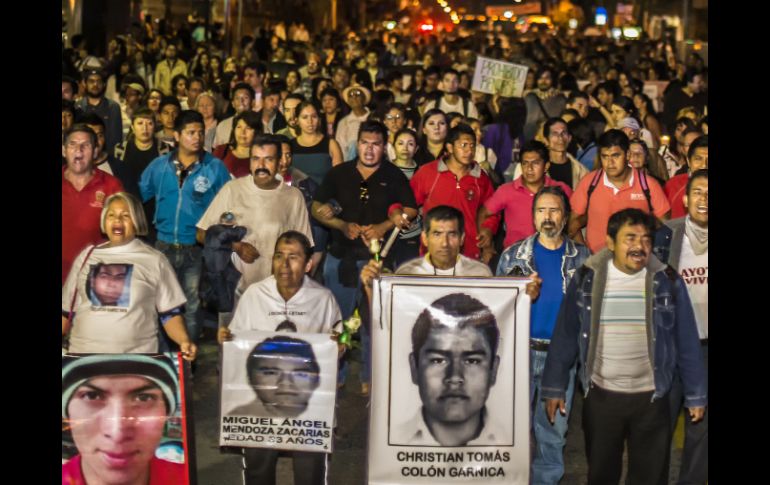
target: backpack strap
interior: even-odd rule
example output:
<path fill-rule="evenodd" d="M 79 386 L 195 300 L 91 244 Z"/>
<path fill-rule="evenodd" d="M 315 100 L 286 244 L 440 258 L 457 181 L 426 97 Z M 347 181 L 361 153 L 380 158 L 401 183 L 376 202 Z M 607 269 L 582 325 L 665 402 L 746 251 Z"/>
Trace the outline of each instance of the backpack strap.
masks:
<path fill-rule="evenodd" d="M 638 170 L 640 183 L 643 192 L 646 198 L 650 212 L 650 213 L 654 215 L 653 207 L 651 201 L 651 195 L 646 174 L 644 170 Z"/>
<path fill-rule="evenodd" d="M 588 211 L 592 194 L 596 188 L 603 174 L 603 169 L 599 169 L 596 173 L 591 182 L 588 188 L 587 194 L 586 215 L 588 214 Z"/>

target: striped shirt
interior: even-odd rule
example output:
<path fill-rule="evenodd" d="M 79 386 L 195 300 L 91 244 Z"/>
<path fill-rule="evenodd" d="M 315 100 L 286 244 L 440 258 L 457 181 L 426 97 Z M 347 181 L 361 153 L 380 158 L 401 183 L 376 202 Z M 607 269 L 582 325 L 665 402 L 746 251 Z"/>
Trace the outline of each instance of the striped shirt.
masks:
<path fill-rule="evenodd" d="M 608 265 L 608 276 L 602 304 L 596 357 L 592 379 L 596 384 L 605 389 L 617 392 L 634 393 L 654 390 L 653 372 L 649 357 L 646 325 L 645 292 L 646 269 L 632 275 L 624 274 L 610 261 Z"/>

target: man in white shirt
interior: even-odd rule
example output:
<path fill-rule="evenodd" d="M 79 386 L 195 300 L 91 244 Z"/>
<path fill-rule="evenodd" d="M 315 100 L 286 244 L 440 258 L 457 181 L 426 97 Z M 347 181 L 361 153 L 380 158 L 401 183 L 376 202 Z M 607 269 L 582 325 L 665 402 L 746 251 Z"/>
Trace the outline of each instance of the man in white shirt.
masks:
<path fill-rule="evenodd" d="M 683 199 L 687 210 L 687 216 L 669 221 L 656 232 L 654 253 L 661 261 L 666 262 L 680 274 L 685 282 L 692 305 L 702 350 L 705 368 L 708 375 L 708 169 L 702 169 L 694 172 L 689 179 Z M 709 411 L 707 407 L 702 421 L 697 424 L 685 419 L 685 440 L 678 483 L 706 483 L 708 479 L 708 421 Z M 672 434 L 682 406 L 682 381 L 675 378 L 670 395 Z"/>
<path fill-rule="evenodd" d="M 306 333 L 332 333 L 332 328 L 341 318 L 341 313 L 332 293 L 308 277 L 306 273 L 311 269 L 312 244 L 306 236 L 296 231 L 287 231 L 277 238 L 272 259 L 272 275 L 247 289 L 237 306 L 232 322 L 229 327 L 219 327 L 218 339 L 220 343 L 233 338 L 239 331 L 256 330 L 274 331 L 286 328 Z M 270 449 L 244 448 L 244 484 L 249 485 L 275 483 L 275 474 L 278 451 Z M 324 453 L 292 452 L 294 463 L 294 484 L 322 485 L 326 483 L 328 455 Z"/>
<path fill-rule="evenodd" d="M 233 243 L 233 265 L 243 274 L 235 291 L 234 305 L 237 306 L 238 299 L 250 285 L 266 278 L 271 275 L 274 245 L 279 236 L 289 230 L 296 230 L 306 235 L 312 244 L 312 235 L 303 195 L 300 190 L 282 183 L 276 176 L 281 155 L 281 143 L 273 135 L 260 135 L 254 140 L 251 150 L 250 170 L 252 175 L 232 180 L 225 185 L 216 196 L 196 226 L 198 230 L 197 237 L 202 245 L 205 241 L 205 232 L 210 226 L 218 224 L 222 213 L 229 212 L 234 215 L 236 225 L 247 227 L 247 232 L 242 241 Z M 222 312 L 220 316 L 220 325 L 226 325 L 232 317 L 232 312 Z"/>
<path fill-rule="evenodd" d="M 437 107 L 448 114 L 454 112 L 461 114 L 465 117 L 479 119 L 478 111 L 475 105 L 471 100 L 462 97 L 458 94 L 459 82 L 459 73 L 454 69 L 451 68 L 444 71 L 442 78 L 442 94 L 435 100 L 429 101 L 424 105 L 423 113 L 435 107 Z"/>

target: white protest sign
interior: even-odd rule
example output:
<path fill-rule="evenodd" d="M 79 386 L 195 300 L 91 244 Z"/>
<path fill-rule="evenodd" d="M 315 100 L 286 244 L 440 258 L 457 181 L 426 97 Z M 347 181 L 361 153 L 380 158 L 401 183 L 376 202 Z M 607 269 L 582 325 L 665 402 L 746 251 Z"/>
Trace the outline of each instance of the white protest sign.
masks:
<path fill-rule="evenodd" d="M 488 483 L 527 484 L 529 480 L 529 298 L 524 291 L 528 278 L 446 278 L 403 276 L 385 276 L 374 283 L 372 310 L 372 381 L 369 437 L 368 484 L 373 485 L 402 485 L 436 483 L 444 485 Z"/>
<path fill-rule="evenodd" d="M 477 56 L 471 90 L 491 94 L 498 94 L 505 97 L 521 97 L 523 93 L 528 67 L 526 66 L 488 58 L 481 56 Z"/>
<path fill-rule="evenodd" d="M 220 446 L 226 446 L 311 451 L 330 453 L 332 447 L 337 365 L 337 346 L 327 334 L 313 334 L 282 332 L 243 331 L 238 333 L 236 339 L 224 343 L 222 372 Z"/>

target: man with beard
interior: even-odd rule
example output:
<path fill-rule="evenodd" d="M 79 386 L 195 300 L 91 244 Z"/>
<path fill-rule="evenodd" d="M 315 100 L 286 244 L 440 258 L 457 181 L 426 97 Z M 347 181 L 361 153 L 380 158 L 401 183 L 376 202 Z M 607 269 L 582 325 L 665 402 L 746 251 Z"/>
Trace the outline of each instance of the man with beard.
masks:
<path fill-rule="evenodd" d="M 628 450 L 628 483 L 656 483 L 664 475 L 670 443 L 670 409 L 669 394 L 678 371 L 682 379 L 686 406 L 693 424 L 703 419 L 707 398 L 707 382 L 695 318 L 685 283 L 674 269 L 651 256 L 655 218 L 636 208 L 628 208 L 615 213 L 610 217 L 606 230 L 606 248 L 592 256 L 575 272 L 561 304 L 544 369 L 541 388 L 549 420 L 553 423 L 558 409 L 565 416 L 571 370 L 577 359 L 579 380 L 585 393 L 583 416 L 589 484 L 618 483 L 621 477 L 624 447 Z"/>
<path fill-rule="evenodd" d="M 276 133 L 287 126 L 286 120 L 278 109 L 280 101 L 280 90 L 269 87 L 264 90 L 262 98 L 262 109 L 257 114 L 261 116 L 262 123 L 265 134 L 271 134 Z"/>
<path fill-rule="evenodd" d="M 559 116 L 565 108 L 566 100 L 564 96 L 554 87 L 554 82 L 556 78 L 556 73 L 550 68 L 546 67 L 539 70 L 536 74 L 536 89 L 526 95 L 524 99 L 526 105 L 527 115 L 523 133 L 526 140 L 533 139 L 537 133 L 540 123 L 547 119 Z"/>
<path fill-rule="evenodd" d="M 530 386 L 531 424 L 537 445 L 533 459 L 531 475 L 533 484 L 557 484 L 564 473 L 563 449 L 566 443 L 567 426 L 574 392 L 575 365 L 569 369 L 570 375 L 565 397 L 565 413 L 556 417 L 553 426 L 549 421 L 541 401 L 543 370 L 559 308 L 563 300 L 566 289 L 575 272 L 590 255 L 588 248 L 566 237 L 564 229 L 569 218 L 570 207 L 568 197 L 559 186 L 544 186 L 535 194 L 531 215 L 537 232 L 506 249 L 502 255 L 497 270 L 497 276 L 533 276 L 541 281 L 539 296 L 533 301 L 531 309 L 530 352 Z"/>
<path fill-rule="evenodd" d="M 114 146 L 122 140 L 122 119 L 120 107 L 117 103 L 105 97 L 105 87 L 104 74 L 100 71 L 96 70 L 92 70 L 85 73 L 86 89 L 86 94 L 81 100 L 76 103 L 76 107 L 82 114 L 95 113 L 104 121 L 105 127 L 105 150 L 110 153 Z"/>
<path fill-rule="evenodd" d="M 491 215 L 503 211 L 506 228 L 504 247 L 508 247 L 532 234 L 534 228 L 532 207 L 537 193 L 544 187 L 557 186 L 561 188 L 568 198 L 572 193 L 571 188 L 561 182 L 556 181 L 546 175 L 549 165 L 547 147 L 538 141 L 533 140 L 524 144 L 521 150 L 521 160 L 522 174 L 514 181 L 504 184 L 497 189 L 491 198 L 486 201 L 479 211 L 478 219 L 480 227 L 479 234 L 490 230 L 482 226 L 483 222 Z M 489 232 L 488 237 L 493 237 Z"/>
<path fill-rule="evenodd" d="M 232 244 L 233 251 L 237 256 L 232 262 L 242 275 L 235 290 L 234 309 L 240 297 L 250 285 L 270 276 L 276 239 L 286 231 L 295 230 L 305 235 L 313 243 L 308 213 L 302 193 L 299 189 L 282 183 L 276 176 L 281 157 L 281 142 L 271 135 L 257 135 L 250 149 L 250 176 L 241 177 L 227 183 L 217 194 L 197 224 L 197 239 L 202 245 L 205 240 L 205 231 L 213 225 L 219 224 L 221 215 L 228 212 L 234 215 L 237 224 L 248 229 L 243 239 Z M 220 326 L 227 326 L 232 318 L 232 312 L 221 312 L 219 316 Z"/>
<path fill-rule="evenodd" d="M 569 236 L 580 242 L 584 241 L 580 230 L 586 226 L 586 242 L 592 253 L 596 253 L 606 245 L 607 222 L 611 214 L 625 208 L 637 208 L 648 213 L 652 213 L 659 219 L 667 218 L 670 211 L 670 205 L 660 185 L 643 171 L 632 168 L 628 163 L 628 157 L 630 144 L 627 136 L 621 130 L 611 129 L 604 133 L 598 141 L 600 168 L 591 172 L 580 180 L 570 200 L 573 210 L 569 223 Z"/>
<path fill-rule="evenodd" d="M 655 254 L 661 261 L 666 262 L 680 274 L 684 280 L 692 303 L 703 355 L 707 379 L 708 372 L 708 169 L 701 169 L 692 173 L 686 187 L 686 194 L 682 197 L 687 210 L 687 216 L 669 221 L 657 231 L 655 239 Z M 678 483 L 706 483 L 708 479 L 708 417 L 709 413 L 707 408 L 702 422 L 694 423 L 685 419 L 685 441 Z M 671 394 L 671 430 L 673 434 L 682 404 L 682 382 L 677 378 L 673 384 Z"/>
<path fill-rule="evenodd" d="M 303 95 L 295 94 L 289 94 L 283 101 L 283 116 L 286 121 L 286 126 L 276 132 L 276 135 L 286 136 L 290 140 L 294 138 L 299 134 L 298 119 L 298 114 L 295 109 L 304 101 Z"/>

